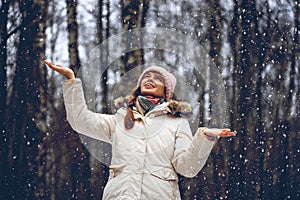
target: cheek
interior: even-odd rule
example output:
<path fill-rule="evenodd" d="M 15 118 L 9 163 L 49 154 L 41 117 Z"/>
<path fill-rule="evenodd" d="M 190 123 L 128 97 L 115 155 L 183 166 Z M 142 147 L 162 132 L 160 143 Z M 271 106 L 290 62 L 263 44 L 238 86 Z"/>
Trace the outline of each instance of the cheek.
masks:
<path fill-rule="evenodd" d="M 142 79 L 140 83 L 142 86 L 146 81 L 146 79 Z"/>
<path fill-rule="evenodd" d="M 158 92 L 163 95 L 165 91 L 165 89 L 163 85 L 159 85 L 161 86 L 158 86 Z"/>

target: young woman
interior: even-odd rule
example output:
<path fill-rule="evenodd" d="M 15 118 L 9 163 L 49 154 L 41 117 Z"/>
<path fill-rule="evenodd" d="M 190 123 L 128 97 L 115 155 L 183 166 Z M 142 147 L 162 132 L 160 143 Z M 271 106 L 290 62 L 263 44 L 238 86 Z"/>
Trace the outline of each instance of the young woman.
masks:
<path fill-rule="evenodd" d="M 112 157 L 109 180 L 104 190 L 103 199 L 110 199 L 112 200 L 123 199 L 129 200 L 134 199 L 155 199 L 159 200 L 164 199 L 180 199 L 177 173 L 187 177 L 194 177 L 203 167 L 218 137 L 227 137 L 236 135 L 229 129 L 219 129 L 199 128 L 193 137 L 187 118 L 180 117 L 182 113 L 192 111 L 186 105 L 172 100 L 173 95 L 176 82 L 176 78 L 162 67 L 150 67 L 143 71 L 138 80 L 137 86 L 128 101 L 128 107 L 118 109 L 117 113 L 113 115 L 95 113 L 87 109 L 83 93 L 81 80 L 75 77 L 73 71 L 60 65 L 54 65 L 48 61 L 44 61 L 49 67 L 63 75 L 68 79 L 62 83 L 64 101 L 67 114 L 67 120 L 75 131 L 96 139 L 108 142 L 112 145 Z"/>

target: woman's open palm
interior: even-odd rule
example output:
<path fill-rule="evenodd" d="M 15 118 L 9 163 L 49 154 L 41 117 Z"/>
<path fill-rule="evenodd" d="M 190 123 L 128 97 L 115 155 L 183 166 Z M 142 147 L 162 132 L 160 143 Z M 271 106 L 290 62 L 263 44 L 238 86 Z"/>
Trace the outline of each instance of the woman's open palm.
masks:
<path fill-rule="evenodd" d="M 74 79 L 75 77 L 73 70 L 72 70 L 69 68 L 63 67 L 63 66 L 58 64 L 56 65 L 52 64 L 50 61 L 46 60 L 44 60 L 44 63 L 50 67 L 50 68 L 63 75 L 67 78 L 70 79 Z"/>
<path fill-rule="evenodd" d="M 206 129 L 205 132 L 206 135 L 214 137 L 229 137 L 236 136 L 236 133 L 231 131 L 230 129 L 224 129 L 212 128 L 208 128 L 210 129 Z"/>

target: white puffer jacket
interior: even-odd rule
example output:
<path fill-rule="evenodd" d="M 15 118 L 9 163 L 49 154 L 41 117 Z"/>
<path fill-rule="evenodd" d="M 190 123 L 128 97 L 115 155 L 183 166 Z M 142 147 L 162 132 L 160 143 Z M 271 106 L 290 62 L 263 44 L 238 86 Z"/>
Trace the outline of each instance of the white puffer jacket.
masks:
<path fill-rule="evenodd" d="M 193 177 L 202 169 L 215 143 L 207 138 L 202 132 L 202 128 L 199 128 L 193 138 L 188 121 L 184 118 L 170 115 L 170 110 L 168 106 L 168 102 L 157 106 L 144 116 L 134 111 L 135 119 L 137 119 L 133 128 L 129 130 L 125 130 L 124 125 L 125 108 L 119 109 L 115 115 L 99 114 L 88 110 L 84 98 L 81 81 L 77 78 L 63 82 L 63 93 L 65 106 L 67 114 L 67 119 L 74 130 L 87 136 L 110 143 L 112 146 L 112 161 L 110 167 L 110 176 L 107 184 L 104 190 L 103 199 L 107 200 L 132 199 L 138 199 L 148 200 L 152 199 L 163 200 L 171 200 L 180 199 L 177 173 L 187 177 Z"/>

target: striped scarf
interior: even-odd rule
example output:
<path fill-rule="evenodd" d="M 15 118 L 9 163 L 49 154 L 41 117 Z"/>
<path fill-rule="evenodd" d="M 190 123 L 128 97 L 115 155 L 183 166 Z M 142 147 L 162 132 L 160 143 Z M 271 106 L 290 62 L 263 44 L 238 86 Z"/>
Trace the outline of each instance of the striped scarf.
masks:
<path fill-rule="evenodd" d="M 144 115 L 148 112 L 152 110 L 155 106 L 163 103 L 164 101 L 165 103 L 165 99 L 163 98 L 151 96 L 144 96 L 140 95 L 137 97 L 136 106 L 137 108 L 140 113 Z"/>

